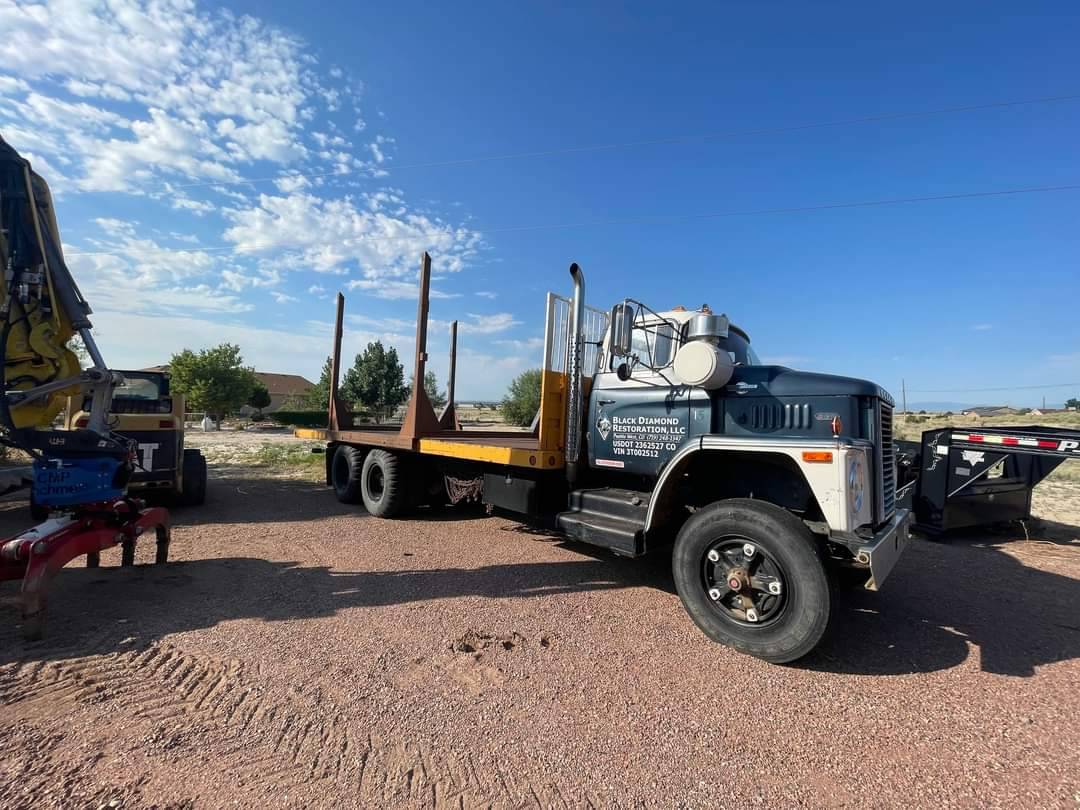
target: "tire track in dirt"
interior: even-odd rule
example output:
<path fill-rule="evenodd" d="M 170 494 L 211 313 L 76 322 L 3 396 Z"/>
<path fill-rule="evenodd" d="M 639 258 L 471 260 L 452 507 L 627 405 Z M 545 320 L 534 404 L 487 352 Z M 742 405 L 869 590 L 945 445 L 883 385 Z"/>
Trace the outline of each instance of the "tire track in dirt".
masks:
<path fill-rule="evenodd" d="M 289 695 L 274 696 L 269 683 L 246 670 L 242 661 L 232 658 L 220 659 L 184 650 L 171 643 L 158 642 L 125 650 L 45 660 L 22 660 L 0 666 L 0 706 L 20 721 L 62 718 L 73 705 L 108 704 L 108 711 L 179 728 L 212 730 L 216 743 L 236 753 L 238 783 L 259 790 L 270 784 L 281 790 L 324 782 L 363 805 L 410 805 L 436 808 L 589 806 L 590 802 L 568 802 L 555 787 L 545 791 L 499 770 L 481 777 L 469 756 L 440 755 L 407 741 L 381 739 L 360 729 L 341 713 L 326 713 Z M 78 648 L 82 653 L 104 642 L 104 638 Z"/>

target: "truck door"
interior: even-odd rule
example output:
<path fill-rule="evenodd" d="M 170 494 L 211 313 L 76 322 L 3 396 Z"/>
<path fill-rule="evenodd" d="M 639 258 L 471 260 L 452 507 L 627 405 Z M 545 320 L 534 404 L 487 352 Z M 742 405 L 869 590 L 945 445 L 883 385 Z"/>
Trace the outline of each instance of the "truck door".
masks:
<path fill-rule="evenodd" d="M 648 337 L 635 326 L 633 340 L 639 361 L 633 368 L 629 379 L 621 380 L 615 370 L 620 361 L 605 360 L 607 366 L 595 375 L 589 401 L 589 462 L 592 467 L 654 477 L 687 437 L 690 427 L 690 389 L 676 382 L 670 366 L 676 344 L 673 334 L 661 332 L 658 340 L 655 327 Z"/>

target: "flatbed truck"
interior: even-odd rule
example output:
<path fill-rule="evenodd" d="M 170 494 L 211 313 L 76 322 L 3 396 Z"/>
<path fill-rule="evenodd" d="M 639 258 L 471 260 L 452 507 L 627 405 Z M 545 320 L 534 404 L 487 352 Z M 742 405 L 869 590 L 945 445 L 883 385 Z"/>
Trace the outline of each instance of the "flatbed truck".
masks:
<path fill-rule="evenodd" d="M 421 385 L 414 386 L 401 425 L 358 425 L 338 394 L 344 301 L 339 294 L 327 430 L 297 430 L 299 436 L 326 442 L 326 481 L 341 502 L 361 503 L 373 517 L 394 518 L 422 505 L 473 500 L 551 527 L 571 539 L 604 547 L 621 556 L 670 553 L 677 592 L 691 618 L 709 638 L 774 663 L 792 662 L 813 650 L 827 630 L 838 581 L 879 589 L 909 541 L 910 510 L 897 506 L 892 424 L 893 399 L 873 382 L 761 364 L 746 332 L 708 309 L 656 311 L 629 298 L 604 311 L 586 306 L 584 272 L 573 264 L 573 298 L 547 294 L 540 407 L 530 431 L 462 431 L 454 410 L 456 330 L 452 330 L 449 402 L 437 415 Z M 424 380 L 431 262 L 425 253 L 420 272 L 414 380 Z"/>

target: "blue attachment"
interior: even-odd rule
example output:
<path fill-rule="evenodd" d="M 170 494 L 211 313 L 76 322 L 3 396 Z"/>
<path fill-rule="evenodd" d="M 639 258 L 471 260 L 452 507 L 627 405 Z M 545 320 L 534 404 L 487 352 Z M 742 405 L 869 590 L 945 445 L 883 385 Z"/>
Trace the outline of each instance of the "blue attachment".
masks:
<path fill-rule="evenodd" d="M 115 482 L 124 480 L 118 473 L 123 462 L 115 457 L 101 456 L 89 456 L 80 458 L 38 460 L 34 462 L 33 500 L 37 505 L 49 507 L 64 507 L 120 499 L 125 493 L 125 486 L 117 486 Z"/>

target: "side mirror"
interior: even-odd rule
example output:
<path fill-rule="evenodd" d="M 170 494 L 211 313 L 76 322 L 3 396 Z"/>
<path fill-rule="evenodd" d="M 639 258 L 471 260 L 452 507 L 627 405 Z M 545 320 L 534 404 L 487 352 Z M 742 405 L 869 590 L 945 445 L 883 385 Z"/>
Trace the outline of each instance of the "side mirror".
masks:
<path fill-rule="evenodd" d="M 612 307 L 609 321 L 610 327 L 610 335 L 609 346 L 611 353 L 615 356 L 627 356 L 631 355 L 633 326 L 635 319 L 635 308 L 631 303 L 624 301 Z"/>
<path fill-rule="evenodd" d="M 616 369 L 616 374 L 618 379 L 623 382 L 630 380 L 632 375 L 632 371 L 628 363 L 622 361 Z"/>

